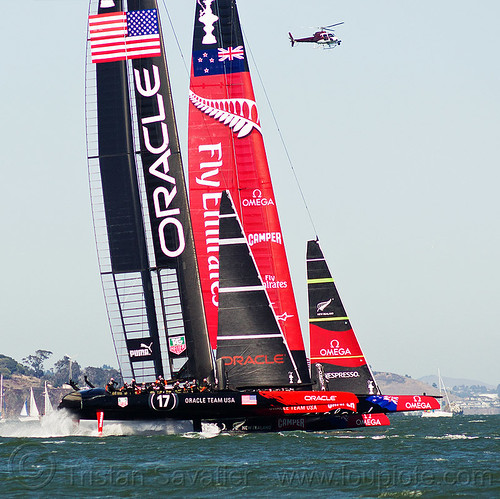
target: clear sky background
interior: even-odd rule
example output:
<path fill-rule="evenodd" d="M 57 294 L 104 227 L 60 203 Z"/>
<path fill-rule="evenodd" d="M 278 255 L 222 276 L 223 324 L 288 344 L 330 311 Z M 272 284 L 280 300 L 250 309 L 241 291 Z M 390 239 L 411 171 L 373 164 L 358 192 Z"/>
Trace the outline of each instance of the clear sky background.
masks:
<path fill-rule="evenodd" d="M 500 3 L 496 0 L 467 1 L 333 0 L 239 0 L 239 11 L 245 35 L 276 117 L 314 223 L 312 228 L 251 58 L 251 69 L 301 318 L 307 331 L 307 300 L 305 278 L 305 242 L 317 234 L 364 352 L 373 369 L 419 377 L 440 371 L 448 377 L 468 377 L 494 384 L 500 383 L 500 263 L 499 198 L 500 66 L 498 52 L 498 26 Z M 87 0 L 24 0 L 20 2 L 3 2 L 0 20 L 1 61 L 0 182 L 1 231 L 0 352 L 20 359 L 41 348 L 54 351 L 52 362 L 67 354 L 83 365 L 117 365 L 100 284 L 91 217 L 85 146 L 84 95 Z M 166 16 L 162 18 L 180 133 L 186 144 L 189 78 Z M 186 62 L 189 66 L 195 0 L 166 1 Z M 298 37 L 311 35 L 317 26 L 344 21 L 337 31 L 343 45 L 329 51 L 307 45 L 289 46 L 288 31 Z"/>

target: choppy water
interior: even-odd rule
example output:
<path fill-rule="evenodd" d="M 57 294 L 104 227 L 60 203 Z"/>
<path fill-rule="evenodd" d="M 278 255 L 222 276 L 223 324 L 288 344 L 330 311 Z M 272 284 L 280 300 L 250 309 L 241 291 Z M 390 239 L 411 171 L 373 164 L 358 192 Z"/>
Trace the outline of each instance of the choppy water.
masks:
<path fill-rule="evenodd" d="M 62 414 L 58 413 L 36 423 L 9 421 L 0 424 L 0 496 L 5 497 L 134 497 L 160 496 L 179 497 L 239 496 L 248 497 L 361 497 L 448 497 L 452 496 L 500 498 L 500 416 L 469 416 L 429 419 L 406 416 L 392 416 L 392 427 L 335 432 L 228 435 L 208 425 L 201 434 L 168 435 L 161 427 L 143 427 L 140 432 L 122 425 L 105 425 L 104 436 L 98 437 L 94 424 L 77 427 Z"/>

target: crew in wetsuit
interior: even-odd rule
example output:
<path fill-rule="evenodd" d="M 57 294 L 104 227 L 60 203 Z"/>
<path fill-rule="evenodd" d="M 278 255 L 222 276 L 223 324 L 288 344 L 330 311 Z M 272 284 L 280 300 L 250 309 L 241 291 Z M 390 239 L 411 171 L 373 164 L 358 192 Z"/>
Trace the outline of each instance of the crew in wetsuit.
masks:
<path fill-rule="evenodd" d="M 117 382 L 113 379 L 115 378 L 111 378 L 109 382 L 106 386 L 106 388 L 105 388 L 107 392 L 112 393 L 116 390 Z"/>

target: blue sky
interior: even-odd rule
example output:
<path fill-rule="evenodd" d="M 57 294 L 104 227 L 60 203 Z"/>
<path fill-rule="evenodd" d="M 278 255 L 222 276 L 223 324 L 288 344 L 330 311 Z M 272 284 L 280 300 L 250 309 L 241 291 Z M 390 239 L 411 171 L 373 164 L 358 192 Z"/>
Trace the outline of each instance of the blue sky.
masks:
<path fill-rule="evenodd" d="M 284 1 L 240 0 L 238 5 L 247 43 L 257 64 L 250 63 L 301 319 L 306 322 L 305 240 L 318 236 L 365 354 L 374 369 L 420 377 L 440 370 L 444 376 L 476 378 L 494 384 L 499 383 L 500 266 L 498 142 L 500 119 L 500 68 L 497 51 L 500 4 L 494 0 L 422 2 L 350 0 Z M 116 364 L 100 283 L 92 227 L 86 163 L 84 111 L 86 0 L 28 0 L 4 5 L 0 25 L 2 62 L 0 135 L 2 139 L 0 198 L 2 242 L 0 260 L 3 264 L 0 314 L 1 352 L 19 359 L 41 348 L 54 351 L 54 361 L 67 353 L 83 365 Z M 167 18 L 162 16 L 180 134 L 185 144 L 188 77 Z M 189 64 L 194 1 L 166 2 L 185 60 Z M 289 47 L 288 31 L 299 37 L 312 33 L 317 26 L 344 21 L 337 31 L 343 45 L 328 51 L 305 45 Z M 258 68 L 315 225 L 311 226 L 256 72 Z"/>

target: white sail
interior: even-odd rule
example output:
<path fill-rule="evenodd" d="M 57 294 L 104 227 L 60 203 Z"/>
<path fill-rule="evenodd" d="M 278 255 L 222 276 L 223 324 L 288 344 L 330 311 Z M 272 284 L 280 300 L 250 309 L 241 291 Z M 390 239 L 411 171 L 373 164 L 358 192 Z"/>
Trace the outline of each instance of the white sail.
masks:
<path fill-rule="evenodd" d="M 49 397 L 47 386 L 47 382 L 45 382 L 44 397 L 44 415 L 46 415 L 54 411 Z"/>
<path fill-rule="evenodd" d="M 31 387 L 30 392 L 30 399 L 29 412 L 29 416 L 32 418 L 37 418 L 40 416 L 36 403 L 34 396 L 33 390 Z"/>
<path fill-rule="evenodd" d="M 23 407 L 20 414 L 21 418 L 25 418 L 28 417 L 28 400 L 26 399 L 24 403 Z"/>
<path fill-rule="evenodd" d="M 441 377 L 440 371 L 438 368 L 438 379 L 439 395 L 442 397 L 443 392 L 446 400 L 446 404 L 443 404 L 443 401 L 441 401 L 441 408 L 436 410 L 428 411 L 423 412 L 422 417 L 453 417 L 453 412 L 451 412 L 451 405 L 445 385 Z"/>

